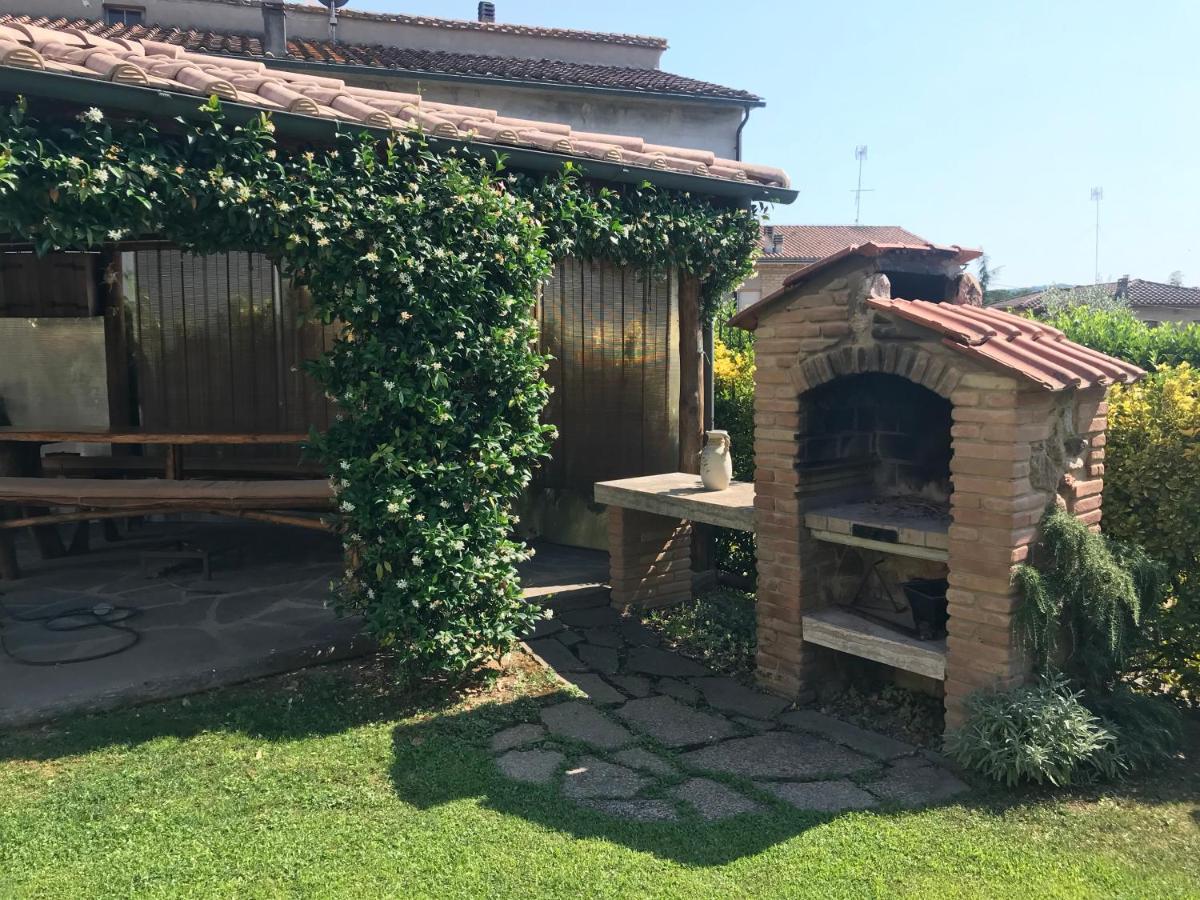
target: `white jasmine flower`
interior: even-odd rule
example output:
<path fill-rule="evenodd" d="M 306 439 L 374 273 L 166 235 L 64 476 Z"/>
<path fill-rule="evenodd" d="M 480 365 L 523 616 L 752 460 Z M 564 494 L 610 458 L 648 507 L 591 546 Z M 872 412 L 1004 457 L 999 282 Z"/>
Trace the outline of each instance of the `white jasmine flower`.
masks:
<path fill-rule="evenodd" d="M 420 513 L 416 513 L 413 517 L 415 521 L 420 522 L 424 522 L 425 518 L 424 514 Z"/>
<path fill-rule="evenodd" d="M 342 502 L 340 506 L 341 510 L 345 512 L 351 512 L 355 510 L 355 505 L 351 502 L 347 500 Z"/>
<path fill-rule="evenodd" d="M 371 600 L 375 599 L 375 592 L 373 588 L 368 588 L 366 592 L 366 596 Z"/>
<path fill-rule="evenodd" d="M 439 361 L 435 361 L 435 362 L 431 364 L 431 368 L 435 370 L 441 370 L 443 364 Z"/>
<path fill-rule="evenodd" d="M 144 174 L 151 177 L 157 177 L 159 174 L 159 170 L 151 164 L 143 163 L 139 167 Z"/>
<path fill-rule="evenodd" d="M 276 209 L 280 212 L 285 213 L 291 211 L 292 207 L 290 204 L 284 201 L 280 201 L 275 204 Z"/>
<path fill-rule="evenodd" d="M 412 318 L 412 314 L 407 311 L 403 311 L 399 314 L 399 318 L 403 321 L 407 322 Z"/>
<path fill-rule="evenodd" d="M 443 499 L 439 504 L 440 508 L 446 509 L 450 508 L 451 505 L 449 501 Z"/>
<path fill-rule="evenodd" d="M 124 230 L 120 229 L 112 229 L 107 232 L 108 237 L 112 240 L 120 240 L 125 234 Z"/>
<path fill-rule="evenodd" d="M 395 388 L 395 382 L 388 380 L 382 382 L 386 390 L 391 391 Z"/>
<path fill-rule="evenodd" d="M 342 460 L 340 465 L 343 470 L 349 470 L 351 464 L 346 460 Z"/>
<path fill-rule="evenodd" d="M 400 510 L 400 505 L 394 501 L 390 501 L 386 506 L 387 511 L 392 514 L 398 513 Z"/>
<path fill-rule="evenodd" d="M 465 337 L 465 331 L 461 330 L 455 332 L 455 337 L 459 340 L 463 340 Z"/>
<path fill-rule="evenodd" d="M 220 186 L 225 190 L 232 190 L 236 184 L 235 180 L 230 176 L 224 176 L 220 181 Z"/>
<path fill-rule="evenodd" d="M 396 587 L 402 590 L 407 588 L 409 583 L 406 579 L 401 578 L 396 581 Z"/>
<path fill-rule="evenodd" d="M 411 604 L 414 608 L 419 607 L 419 602 L 416 598 L 412 598 Z"/>
<path fill-rule="evenodd" d="M 411 558 L 411 560 L 413 565 L 419 567 L 423 566 L 423 558 L 415 553 Z"/>
<path fill-rule="evenodd" d="M 317 242 L 318 246 L 324 247 L 329 245 L 331 243 L 329 238 L 325 237 L 320 237 Z M 361 307 L 357 307 L 356 310 L 357 311 L 361 310 Z"/>
<path fill-rule="evenodd" d="M 373 263 L 377 263 L 379 260 L 379 255 L 374 251 L 368 251 L 363 257 L 363 259 L 369 262 Z"/>
<path fill-rule="evenodd" d="M 78 115 L 79 120 L 94 123 L 100 123 L 104 118 L 104 114 L 99 108 L 91 107 Z"/>

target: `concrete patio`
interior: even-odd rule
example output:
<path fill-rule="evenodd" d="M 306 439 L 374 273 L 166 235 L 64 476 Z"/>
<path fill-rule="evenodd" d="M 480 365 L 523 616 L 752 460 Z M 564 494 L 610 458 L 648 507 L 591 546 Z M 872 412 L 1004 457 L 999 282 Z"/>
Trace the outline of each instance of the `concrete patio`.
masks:
<path fill-rule="evenodd" d="M 0 727 L 30 723 L 81 710 L 91 711 L 195 692 L 372 651 L 356 617 L 339 619 L 328 606 L 330 582 L 342 568 L 338 539 L 320 533 L 255 524 L 212 522 L 150 522 L 119 542 L 105 543 L 94 528 L 92 552 L 43 561 L 24 537 L 18 547 L 24 578 L 0 582 Z M 547 545 L 521 570 L 531 599 L 606 597 L 607 554 Z M 178 565 L 142 556 L 179 542 L 211 551 L 212 579 L 204 580 L 197 562 Z"/>

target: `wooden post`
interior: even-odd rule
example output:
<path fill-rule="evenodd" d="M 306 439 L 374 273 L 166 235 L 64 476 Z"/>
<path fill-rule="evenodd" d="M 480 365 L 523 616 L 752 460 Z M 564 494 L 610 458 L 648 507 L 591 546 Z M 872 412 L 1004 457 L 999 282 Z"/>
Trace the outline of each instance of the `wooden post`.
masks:
<path fill-rule="evenodd" d="M 703 443 L 703 359 L 701 351 L 700 281 L 692 275 L 681 274 L 679 291 L 680 365 L 679 426 L 680 472 L 699 474 L 699 456 Z"/>

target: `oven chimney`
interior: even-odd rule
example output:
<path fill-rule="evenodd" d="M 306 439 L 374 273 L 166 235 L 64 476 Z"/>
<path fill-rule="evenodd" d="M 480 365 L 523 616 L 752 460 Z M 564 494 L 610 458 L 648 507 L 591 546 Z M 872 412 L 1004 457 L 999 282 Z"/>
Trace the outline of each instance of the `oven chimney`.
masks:
<path fill-rule="evenodd" d="M 784 241 L 784 235 L 777 233 L 772 234 L 773 253 L 777 254 L 781 254 Z"/>
<path fill-rule="evenodd" d="M 495 4 L 486 0 L 482 0 L 478 3 L 477 12 L 477 18 L 480 23 L 495 23 Z"/>
<path fill-rule="evenodd" d="M 261 0 L 261 5 L 263 20 L 263 51 L 266 56 L 285 59 L 288 55 L 286 27 L 286 14 L 283 0 Z"/>

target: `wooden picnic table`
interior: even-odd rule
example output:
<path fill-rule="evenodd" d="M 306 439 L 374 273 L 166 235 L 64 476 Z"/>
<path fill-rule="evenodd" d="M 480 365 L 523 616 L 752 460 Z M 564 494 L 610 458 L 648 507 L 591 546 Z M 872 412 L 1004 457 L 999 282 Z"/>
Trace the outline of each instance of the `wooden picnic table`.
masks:
<path fill-rule="evenodd" d="M 129 445 L 158 445 L 166 447 L 165 478 L 176 480 L 183 476 L 182 455 L 183 449 L 188 446 L 299 444 L 309 440 L 308 432 L 217 432 L 178 430 L 172 431 L 160 431 L 131 427 L 89 427 L 66 429 L 23 426 L 0 426 L 0 442 L 47 444 L 58 443 L 91 443 Z"/>

